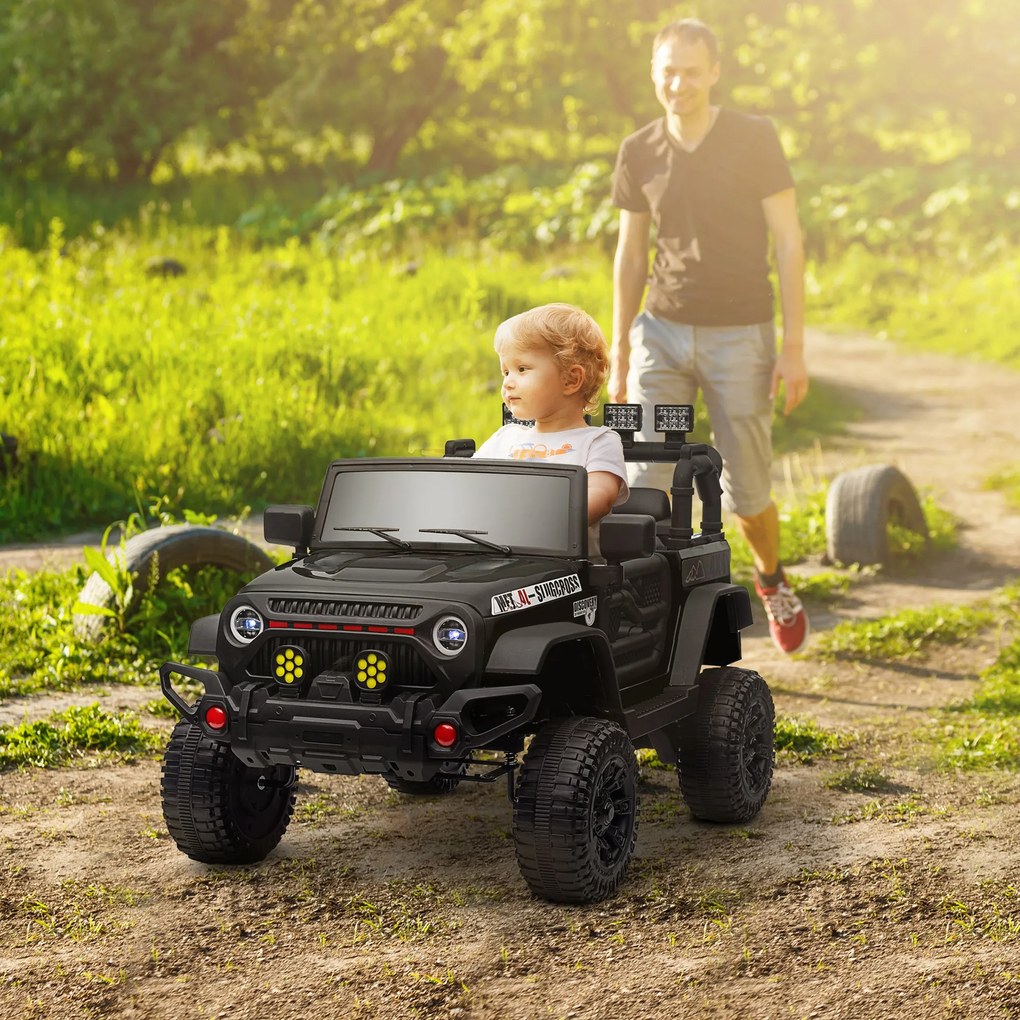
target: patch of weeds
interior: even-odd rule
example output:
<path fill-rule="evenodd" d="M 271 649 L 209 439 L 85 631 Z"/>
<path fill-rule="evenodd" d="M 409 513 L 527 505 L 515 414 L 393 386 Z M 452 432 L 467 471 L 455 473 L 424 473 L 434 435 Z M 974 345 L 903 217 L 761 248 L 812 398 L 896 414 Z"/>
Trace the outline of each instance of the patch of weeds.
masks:
<path fill-rule="evenodd" d="M 823 571 L 805 576 L 790 572 L 788 578 L 791 586 L 800 599 L 822 603 L 835 602 L 842 598 L 849 590 L 855 579 L 862 572 L 855 570 L 849 572 Z"/>
<path fill-rule="evenodd" d="M 888 547 L 894 563 L 898 565 L 910 560 L 917 560 L 934 551 L 947 551 L 956 547 L 958 522 L 955 516 L 937 504 L 931 495 L 925 494 L 920 497 L 921 507 L 928 533 L 927 538 L 908 528 L 895 522 L 890 522 L 887 526 Z"/>
<path fill-rule="evenodd" d="M 941 729 L 940 764 L 963 769 L 1012 768 L 1020 767 L 1020 735 L 1017 731 L 1016 718 L 1020 711 L 1020 635 L 1016 634 L 1018 617 L 1020 613 L 1020 583 L 1003 589 L 993 604 L 1015 636 L 1001 649 L 994 663 L 980 674 L 980 686 L 969 701 L 942 709 L 941 714 L 945 722 Z"/>
<path fill-rule="evenodd" d="M 91 942 L 99 940 L 124 926 L 122 922 L 101 918 L 96 912 L 98 908 L 126 905 L 131 906 L 138 902 L 138 895 L 132 890 L 120 887 L 109 887 L 92 883 L 87 884 L 71 880 L 61 884 L 62 890 L 74 899 L 52 906 L 37 898 L 25 897 L 18 906 L 19 913 L 28 919 L 26 942 L 34 942 L 44 937 L 65 938 L 75 942 Z"/>
<path fill-rule="evenodd" d="M 57 794 L 55 802 L 58 807 L 65 807 L 81 805 L 110 804 L 113 798 L 107 796 L 84 796 L 76 791 L 61 787 Z"/>
<path fill-rule="evenodd" d="M 836 773 L 823 783 L 828 788 L 848 792 L 880 792 L 889 789 L 893 785 L 889 776 L 876 767 L 865 763 L 862 763 Z"/>
<path fill-rule="evenodd" d="M 661 761 L 657 753 L 653 748 L 640 748 L 635 751 L 637 761 L 639 766 L 652 769 L 669 770 L 674 767 Z"/>
<path fill-rule="evenodd" d="M 949 807 L 931 807 L 912 796 L 898 801 L 875 799 L 844 813 L 835 816 L 832 820 L 834 825 L 852 824 L 858 822 L 872 820 L 884 821 L 900 825 L 910 824 L 919 817 L 944 817 L 950 813 Z"/>
<path fill-rule="evenodd" d="M 969 725 L 953 724 L 944 727 L 939 762 L 945 766 L 967 770 L 989 769 L 994 768 L 1011 769 L 1020 766 L 1020 742 L 1016 730 L 1016 720 L 992 720 L 976 717 Z"/>
<path fill-rule="evenodd" d="M 418 941 L 445 930 L 447 926 L 441 920 L 427 916 L 402 902 L 386 904 L 376 904 L 364 897 L 357 896 L 350 899 L 346 908 L 356 919 L 353 939 L 355 943 L 366 940 L 374 935 L 405 942 Z"/>
<path fill-rule="evenodd" d="M 796 717 L 777 716 L 775 723 L 775 746 L 778 754 L 805 764 L 811 762 L 815 757 L 836 754 L 845 750 L 850 741 L 849 736 L 824 729 L 811 719 Z"/>
<path fill-rule="evenodd" d="M 889 661 L 918 658 L 926 653 L 932 645 L 956 644 L 974 635 L 994 621 L 994 613 L 985 606 L 939 606 L 901 612 L 872 620 L 842 622 L 833 629 L 818 636 L 810 653 L 823 660 L 858 659 Z"/>
<path fill-rule="evenodd" d="M 1012 884 L 1000 885 L 993 881 L 981 882 L 981 891 L 985 894 L 982 903 L 974 905 L 952 895 L 946 895 L 939 901 L 938 908 L 948 919 L 946 941 L 951 942 L 964 935 L 996 942 L 1014 942 L 1020 938 L 1020 893 L 1017 886 Z"/>
<path fill-rule="evenodd" d="M 87 706 L 77 706 L 53 713 L 45 720 L 11 726 L 0 726 L 0 771 L 20 767 L 57 767 L 92 754 L 105 754 L 126 758 L 149 753 L 163 747 L 164 737 L 143 727 L 133 712 L 112 713 L 101 709 L 97 703 Z"/>
<path fill-rule="evenodd" d="M 1020 467 L 1005 469 L 994 473 L 987 478 L 984 484 L 986 489 L 1002 492 L 1011 507 L 1020 510 Z"/>
<path fill-rule="evenodd" d="M 680 799 L 674 799 L 657 798 L 643 801 L 641 805 L 641 821 L 650 823 L 672 822 L 689 814 L 687 807 Z"/>
<path fill-rule="evenodd" d="M 300 822 L 311 824 L 321 823 L 332 818 L 349 819 L 358 816 L 361 812 L 356 808 L 345 807 L 328 794 L 320 793 L 310 798 L 302 798 L 295 809 L 295 818 Z"/>

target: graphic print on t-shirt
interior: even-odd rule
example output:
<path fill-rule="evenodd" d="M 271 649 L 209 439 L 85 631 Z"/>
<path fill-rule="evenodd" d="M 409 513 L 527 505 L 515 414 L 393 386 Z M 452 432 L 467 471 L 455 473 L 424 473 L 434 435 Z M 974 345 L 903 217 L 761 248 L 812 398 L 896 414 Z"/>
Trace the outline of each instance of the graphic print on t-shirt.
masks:
<path fill-rule="evenodd" d="M 543 460 L 565 455 L 572 451 L 573 447 L 569 442 L 558 448 L 553 449 L 541 443 L 529 441 L 513 445 L 508 455 L 511 459 L 524 460 L 538 459 Z"/>

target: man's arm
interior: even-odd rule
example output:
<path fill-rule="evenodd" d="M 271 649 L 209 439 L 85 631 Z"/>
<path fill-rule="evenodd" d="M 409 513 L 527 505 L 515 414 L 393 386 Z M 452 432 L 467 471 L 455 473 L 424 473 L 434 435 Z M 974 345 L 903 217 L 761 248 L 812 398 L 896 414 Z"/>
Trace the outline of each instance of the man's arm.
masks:
<path fill-rule="evenodd" d="M 762 205 L 768 228 L 772 236 L 778 271 L 783 317 L 783 340 L 772 378 L 770 397 L 774 398 L 781 379 L 786 385 L 785 413 L 789 414 L 807 395 L 809 383 L 804 357 L 804 253 L 794 188 L 789 188 L 762 199 Z"/>
<path fill-rule="evenodd" d="M 613 319 L 608 394 L 610 402 L 622 403 L 627 401 L 626 389 L 630 350 L 630 328 L 639 311 L 648 275 L 648 256 L 651 214 L 621 210 L 618 240 L 614 261 L 613 284 Z"/>

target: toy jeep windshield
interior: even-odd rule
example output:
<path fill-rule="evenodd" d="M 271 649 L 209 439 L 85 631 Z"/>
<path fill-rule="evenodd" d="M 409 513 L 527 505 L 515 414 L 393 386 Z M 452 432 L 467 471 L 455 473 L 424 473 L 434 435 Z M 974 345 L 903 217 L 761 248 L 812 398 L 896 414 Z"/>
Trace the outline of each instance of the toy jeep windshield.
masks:
<path fill-rule="evenodd" d="M 760 675 L 731 665 L 741 657 L 740 631 L 752 621 L 747 591 L 729 582 L 729 550 L 720 523 L 719 455 L 710 447 L 685 443 L 691 408 L 656 408 L 662 443 L 634 442 L 641 408 L 607 404 L 606 421 L 620 430 L 628 459 L 674 461 L 673 502 L 660 490 L 639 489 L 600 524 L 601 560 L 589 559 L 584 468 L 465 458 L 471 441 L 453 441 L 443 459 L 342 460 L 329 465 L 317 507 L 276 506 L 265 512 L 266 540 L 294 547 L 294 558 L 248 583 L 218 614 L 195 622 L 188 653 L 218 660 L 218 670 L 168 661 L 160 670 L 163 693 L 182 714 L 165 753 L 161 793 L 168 831 L 184 854 L 210 864 L 260 861 L 280 842 L 294 809 L 297 768 L 343 775 L 373 773 L 404 795 L 448 795 L 462 782 L 508 781 L 517 858 L 525 881 L 536 894 L 556 901 L 587 902 L 611 895 L 620 883 L 635 845 L 638 818 L 637 747 L 651 747 L 678 771 L 681 792 L 696 819 L 745 822 L 763 807 L 773 774 L 773 704 Z M 205 692 L 191 705 L 172 684 L 174 675 L 200 682 Z M 697 487 L 704 516 L 699 534 L 691 529 L 692 497 Z"/>

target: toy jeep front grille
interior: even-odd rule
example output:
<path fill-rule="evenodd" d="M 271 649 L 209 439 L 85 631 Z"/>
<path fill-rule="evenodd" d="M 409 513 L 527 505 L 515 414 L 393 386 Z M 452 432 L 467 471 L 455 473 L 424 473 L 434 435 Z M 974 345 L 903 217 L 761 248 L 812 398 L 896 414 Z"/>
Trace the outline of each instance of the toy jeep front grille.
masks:
<path fill-rule="evenodd" d="M 282 615 L 323 616 L 401 620 L 413 620 L 422 613 L 422 605 L 363 602 L 329 599 L 304 599 L 275 597 L 268 600 L 269 613 Z"/>
<path fill-rule="evenodd" d="M 248 665 L 247 672 L 252 679 L 272 679 L 272 663 L 276 650 L 282 646 L 298 646 L 306 652 L 309 664 L 308 678 L 312 679 L 328 669 L 337 672 L 351 672 L 353 660 L 370 649 L 383 653 L 388 661 L 391 689 L 422 688 L 431 689 L 439 679 L 432 671 L 415 646 L 408 642 L 387 640 L 357 641 L 339 636 L 294 634 L 283 637 L 272 636 L 258 651 Z"/>

